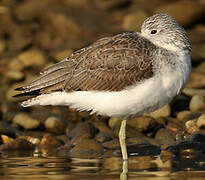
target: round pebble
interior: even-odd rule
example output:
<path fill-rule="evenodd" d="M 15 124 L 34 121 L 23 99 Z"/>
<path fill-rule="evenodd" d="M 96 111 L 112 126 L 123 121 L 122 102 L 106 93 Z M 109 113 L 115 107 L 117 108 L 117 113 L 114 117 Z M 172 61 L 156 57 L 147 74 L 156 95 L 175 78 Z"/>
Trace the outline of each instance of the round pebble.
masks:
<path fill-rule="evenodd" d="M 205 100 L 203 96 L 198 95 L 194 95 L 191 100 L 189 106 L 190 110 L 192 111 L 205 110 Z"/>
<path fill-rule="evenodd" d="M 20 113 L 16 115 L 15 115 L 13 119 L 13 123 L 17 124 L 23 127 L 23 128 L 28 130 L 29 129 L 33 129 L 37 128 L 40 124 L 40 121 L 36 119 L 30 117 L 26 114 L 24 113 Z"/>
<path fill-rule="evenodd" d="M 205 126 L 205 113 L 204 113 L 202 114 L 201 114 L 197 120 L 196 124 L 198 128 L 202 128 L 200 127 Z"/>
<path fill-rule="evenodd" d="M 52 117 L 48 117 L 46 120 L 44 124 L 46 128 L 49 132 L 52 132 L 56 134 L 61 134 L 65 132 L 66 127 L 64 123 L 58 118 L 54 116 L 50 116 Z"/>

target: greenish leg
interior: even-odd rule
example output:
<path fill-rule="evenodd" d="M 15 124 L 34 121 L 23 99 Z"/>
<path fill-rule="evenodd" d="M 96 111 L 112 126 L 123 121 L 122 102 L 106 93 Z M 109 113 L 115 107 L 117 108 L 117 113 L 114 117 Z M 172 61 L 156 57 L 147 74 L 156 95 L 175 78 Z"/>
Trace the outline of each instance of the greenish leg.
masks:
<path fill-rule="evenodd" d="M 126 138 L 126 130 L 125 132 L 126 128 L 126 119 L 123 119 L 121 123 L 121 125 L 119 133 L 119 139 L 121 148 L 122 156 L 124 161 L 128 160 L 127 150 L 126 145 L 126 140 L 125 142 Z"/>

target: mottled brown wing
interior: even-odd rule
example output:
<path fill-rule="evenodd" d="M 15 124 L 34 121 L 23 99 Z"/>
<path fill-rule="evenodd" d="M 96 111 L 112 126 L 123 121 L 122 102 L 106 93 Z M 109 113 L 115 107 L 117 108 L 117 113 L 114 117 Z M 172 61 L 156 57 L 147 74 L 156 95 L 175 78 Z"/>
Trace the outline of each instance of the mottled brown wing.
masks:
<path fill-rule="evenodd" d="M 137 82 L 153 76 L 151 53 L 156 48 L 153 44 L 134 32 L 130 32 L 117 35 L 112 37 L 100 39 L 90 46 L 75 52 L 68 58 L 60 62 L 49 67 L 42 72 L 40 77 L 26 86 L 16 90 L 21 90 L 25 95 L 30 94 L 35 91 L 39 93 L 47 93 L 58 90 L 73 91 L 101 90 L 106 91 L 119 91 L 129 86 L 133 85 Z"/>

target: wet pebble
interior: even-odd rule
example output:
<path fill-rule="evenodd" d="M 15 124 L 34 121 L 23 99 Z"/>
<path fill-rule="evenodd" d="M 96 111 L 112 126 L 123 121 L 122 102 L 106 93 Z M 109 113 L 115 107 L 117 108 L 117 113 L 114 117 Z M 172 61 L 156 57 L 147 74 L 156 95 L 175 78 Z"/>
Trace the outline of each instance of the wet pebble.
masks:
<path fill-rule="evenodd" d="M 198 95 L 194 95 L 191 100 L 189 106 L 190 110 L 192 111 L 205 110 L 205 98 L 202 96 Z"/>
<path fill-rule="evenodd" d="M 134 128 L 138 131 L 140 132 L 145 131 L 149 129 L 154 127 L 156 124 L 156 122 L 152 117 L 148 116 L 142 116 L 134 118 L 133 118 L 127 121 L 127 125 L 129 125 L 129 126 Z"/>
<path fill-rule="evenodd" d="M 9 79 L 15 80 L 19 80 L 23 78 L 24 76 L 23 72 L 18 71 L 14 70 L 11 70 L 7 72 L 6 75 Z"/>
<path fill-rule="evenodd" d="M 95 137 L 96 141 L 100 142 L 101 143 L 105 143 L 103 142 L 109 141 L 113 139 L 113 134 L 108 132 L 99 132 Z"/>
<path fill-rule="evenodd" d="M 9 137 L 5 135 L 1 135 L 1 138 L 4 144 L 6 144 L 11 142 L 15 139 Z"/>
<path fill-rule="evenodd" d="M 93 139 L 85 139 L 83 140 L 78 144 L 71 149 L 69 153 L 70 153 L 71 156 L 78 157 L 95 158 L 96 158 L 102 155 L 103 150 L 103 146 L 99 143 Z"/>
<path fill-rule="evenodd" d="M 136 11 L 126 15 L 123 20 L 122 24 L 122 28 L 127 31 L 127 30 L 132 31 L 130 30 L 136 31 L 140 29 L 143 22 L 149 15 L 144 11 L 142 10 L 136 10 Z"/>
<path fill-rule="evenodd" d="M 13 127 L 9 124 L 7 122 L 1 121 L 0 122 L 0 134 L 8 135 L 9 136 L 14 137 L 18 131 L 17 129 Z"/>
<path fill-rule="evenodd" d="M 149 114 L 150 116 L 156 119 L 162 117 L 166 117 L 170 116 L 171 112 L 171 108 L 169 104 L 166 105 L 159 109 Z"/>
<path fill-rule="evenodd" d="M 127 138 L 126 141 L 127 145 L 130 144 L 147 144 L 147 143 L 155 145 L 159 145 L 157 141 L 155 139 L 151 138 L 141 135 L 142 136 L 137 137 Z"/>
<path fill-rule="evenodd" d="M 185 111 L 181 111 L 178 113 L 177 114 L 177 119 L 181 121 L 184 119 L 186 119 L 184 118 L 191 114 L 191 112 L 187 110 Z"/>
<path fill-rule="evenodd" d="M 37 128 L 40 124 L 40 121 L 36 119 L 32 118 L 26 114 L 24 113 L 20 113 L 16 115 L 15 115 L 13 119 L 13 123 L 17 124 L 23 127 L 23 128 L 28 130 L 29 129 L 33 129 Z"/>
<path fill-rule="evenodd" d="M 193 72 L 193 70 L 190 76 L 190 79 L 186 87 L 191 88 L 203 88 L 205 85 L 205 74 L 200 73 L 196 72 Z"/>
<path fill-rule="evenodd" d="M 44 124 L 47 130 L 50 132 L 57 134 L 61 134 L 65 132 L 66 125 L 64 125 L 66 124 L 62 122 L 61 119 L 57 118 L 59 117 L 52 116 L 50 117 L 49 117 L 46 119 Z"/>
<path fill-rule="evenodd" d="M 45 148 L 59 147 L 61 144 L 59 141 L 54 135 L 48 133 L 46 134 L 45 134 L 41 140 L 40 145 L 41 148 L 47 147 Z"/>
<path fill-rule="evenodd" d="M 70 139 L 74 138 L 75 137 L 87 138 L 91 138 L 94 137 L 94 136 L 96 132 L 96 130 L 92 123 L 88 122 L 85 122 L 77 124 L 75 128 L 67 134 Z"/>
<path fill-rule="evenodd" d="M 93 123 L 96 129 L 97 129 L 102 132 L 111 133 L 112 133 L 112 130 L 108 127 L 106 123 L 102 121 L 98 121 Z"/>
<path fill-rule="evenodd" d="M 164 145 L 168 146 L 177 144 L 176 143 L 175 136 L 170 130 L 164 128 L 160 128 L 162 129 L 158 130 L 155 136 L 155 140 L 161 145 L 166 146 Z"/>
<path fill-rule="evenodd" d="M 1 55 L 4 51 L 6 47 L 6 45 L 4 41 L 2 40 L 0 40 L 0 53 Z"/>
<path fill-rule="evenodd" d="M 5 144 L 0 145 L 0 149 L 1 151 L 14 150 L 33 150 L 35 146 L 31 143 L 25 139 L 21 138 L 18 138 L 14 140 Z"/>
<path fill-rule="evenodd" d="M 111 117 L 108 122 L 108 126 L 112 129 L 115 127 L 120 125 L 122 120 L 121 118 L 113 117 Z"/>
<path fill-rule="evenodd" d="M 190 141 L 192 142 L 196 142 L 205 143 L 205 134 L 198 133 L 194 133 L 196 134 L 193 134 Z"/>
<path fill-rule="evenodd" d="M 35 66 L 42 66 L 46 63 L 46 59 L 44 55 L 41 51 L 37 50 L 36 50 L 32 49 L 34 50 L 29 50 L 25 51 L 18 55 L 18 58 L 20 62 L 21 62 L 24 67 Z"/>
<path fill-rule="evenodd" d="M 185 126 L 186 130 L 189 134 L 193 134 L 199 131 L 199 129 L 196 124 L 197 123 L 197 119 L 192 119 L 194 120 L 190 120 L 185 123 Z"/>
<path fill-rule="evenodd" d="M 203 17 L 204 13 L 204 4 L 201 4 L 197 2 L 193 1 L 175 1 L 177 2 L 169 3 L 167 4 L 159 7 L 154 13 L 166 13 L 176 18 L 180 25 L 181 24 L 183 26 L 188 26 L 192 24 L 196 21 Z M 182 9 L 186 9 L 186 13 L 182 13 Z"/>
<path fill-rule="evenodd" d="M 198 128 L 204 127 L 205 125 L 205 113 L 201 114 L 197 120 L 196 124 Z"/>
<path fill-rule="evenodd" d="M 120 146 L 119 140 L 116 138 L 110 141 L 105 142 L 102 144 L 105 148 L 110 149 L 115 149 Z"/>
<path fill-rule="evenodd" d="M 127 2 L 129 0 L 108 0 L 110 1 L 104 0 L 99 0 L 97 1 L 93 1 L 99 8 L 106 9 L 114 8 L 123 4 Z"/>

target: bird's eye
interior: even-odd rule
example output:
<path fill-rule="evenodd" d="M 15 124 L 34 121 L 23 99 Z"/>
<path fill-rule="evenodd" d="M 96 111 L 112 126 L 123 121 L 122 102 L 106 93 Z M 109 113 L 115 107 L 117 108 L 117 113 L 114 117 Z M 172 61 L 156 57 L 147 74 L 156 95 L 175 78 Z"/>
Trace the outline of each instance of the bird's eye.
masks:
<path fill-rule="evenodd" d="M 152 29 L 151 34 L 156 34 L 157 32 L 157 30 L 153 30 Z"/>

